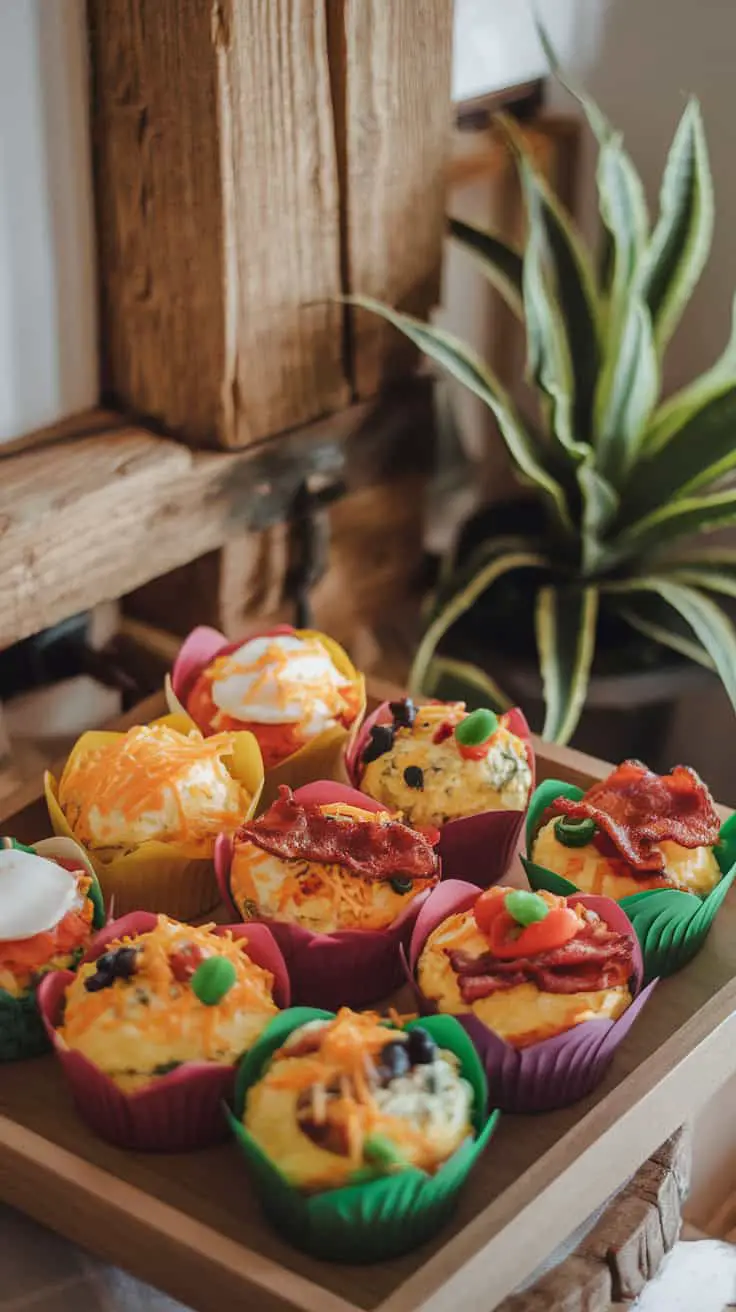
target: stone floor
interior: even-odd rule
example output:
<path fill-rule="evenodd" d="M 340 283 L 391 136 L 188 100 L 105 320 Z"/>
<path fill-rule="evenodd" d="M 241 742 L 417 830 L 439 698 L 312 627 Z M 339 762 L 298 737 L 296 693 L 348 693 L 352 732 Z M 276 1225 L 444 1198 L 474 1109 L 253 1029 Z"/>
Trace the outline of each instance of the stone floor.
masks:
<path fill-rule="evenodd" d="M 0 1312 L 188 1312 L 181 1305 L 122 1272 L 101 1263 L 9 1207 L 0 1205 Z M 617 1304 L 609 1312 L 724 1312 L 728 1308 L 736 1309 L 736 1246 L 700 1237 L 685 1229 L 686 1242 L 677 1243 L 657 1278 L 651 1282 L 636 1304 Z"/>

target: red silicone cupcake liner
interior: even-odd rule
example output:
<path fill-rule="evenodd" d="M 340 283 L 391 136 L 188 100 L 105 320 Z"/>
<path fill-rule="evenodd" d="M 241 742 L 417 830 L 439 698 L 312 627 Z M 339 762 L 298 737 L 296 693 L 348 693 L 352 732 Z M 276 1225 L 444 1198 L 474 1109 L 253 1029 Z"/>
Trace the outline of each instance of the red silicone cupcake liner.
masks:
<path fill-rule="evenodd" d="M 462 879 L 484 889 L 501 879 L 509 868 L 515 856 L 526 811 L 495 810 L 451 821 L 442 826 L 439 847 L 445 879 Z M 346 750 L 344 760 L 347 775 L 354 787 L 360 788 L 362 775 L 360 758 L 375 724 L 391 723 L 392 717 L 389 702 L 384 702 L 365 719 L 356 737 Z M 524 740 L 532 773 L 530 797 L 535 785 L 535 762 L 528 723 L 520 709 L 514 708 L 507 713 L 509 730 Z"/>
<path fill-rule="evenodd" d="M 520 1113 L 544 1112 L 569 1105 L 587 1096 L 602 1080 L 618 1046 L 626 1036 L 656 984 L 656 980 L 642 989 L 644 973 L 640 947 L 631 923 L 618 904 L 607 898 L 576 894 L 573 900 L 597 912 L 612 929 L 630 935 L 634 946 L 632 988 L 633 1002 L 617 1021 L 601 1019 L 584 1022 L 561 1034 L 519 1050 L 502 1039 L 471 1013 L 456 1016 L 471 1038 L 485 1066 L 491 1104 L 507 1112 Z M 444 920 L 471 907 L 479 896 L 477 888 L 463 881 L 448 881 L 432 892 L 419 913 L 410 944 L 407 972 L 423 1015 L 438 1011 L 435 1004 L 420 992 L 415 975 L 417 961 L 428 937 Z"/>
<path fill-rule="evenodd" d="M 329 934 L 313 932 L 300 926 L 269 920 L 247 922 L 248 927 L 255 924 L 266 924 L 280 948 L 287 964 L 294 1004 L 334 1010 L 343 1005 L 358 1008 L 380 1001 L 404 982 L 402 951 L 408 950 L 413 927 L 421 907 L 429 895 L 428 891 L 417 896 L 391 926 L 383 930 L 347 930 Z M 294 798 L 306 804 L 322 805 L 339 802 L 374 812 L 386 810 L 381 804 L 354 789 L 338 783 L 326 781 L 306 785 L 295 791 Z M 220 834 L 215 845 L 215 869 L 223 900 L 233 914 L 240 915 L 230 890 L 230 871 L 232 856 L 232 838 Z"/>
<path fill-rule="evenodd" d="M 80 1116 L 100 1137 L 117 1146 L 136 1151 L 178 1152 L 207 1147 L 228 1137 L 223 1103 L 233 1095 L 236 1066 L 190 1061 L 135 1093 L 126 1093 L 81 1053 L 67 1050 L 58 1038 L 57 1027 L 61 1021 L 66 987 L 75 976 L 67 971 L 46 975 L 38 989 L 39 1008 L 45 1028 L 61 1064 Z M 290 989 L 287 968 L 278 946 L 265 925 L 218 926 L 213 932 L 221 935 L 229 930 L 235 938 L 246 938 L 251 959 L 274 974 L 274 1000 L 281 1009 L 290 1006 Z M 109 924 L 97 935 L 83 961 L 95 960 L 113 939 L 146 932 L 156 926 L 157 916 L 139 911 Z"/>

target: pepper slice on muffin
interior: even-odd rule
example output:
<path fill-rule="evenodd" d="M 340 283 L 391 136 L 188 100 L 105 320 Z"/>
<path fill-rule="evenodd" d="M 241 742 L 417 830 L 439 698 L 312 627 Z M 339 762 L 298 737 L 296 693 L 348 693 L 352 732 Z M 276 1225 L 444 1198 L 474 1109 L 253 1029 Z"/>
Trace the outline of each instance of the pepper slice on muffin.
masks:
<path fill-rule="evenodd" d="M 54 831 L 74 837 L 90 855 L 107 898 L 115 898 L 115 910 L 149 909 L 190 919 L 204 913 L 218 901 L 212 858 L 218 832 L 232 831 L 254 811 L 262 787 L 263 771 L 258 745 L 249 733 L 224 733 L 205 739 L 187 717 L 173 715 L 147 725 L 136 726 L 123 733 L 90 732 L 83 735 L 72 750 L 58 784 L 48 773 L 45 780 L 46 796 Z"/>

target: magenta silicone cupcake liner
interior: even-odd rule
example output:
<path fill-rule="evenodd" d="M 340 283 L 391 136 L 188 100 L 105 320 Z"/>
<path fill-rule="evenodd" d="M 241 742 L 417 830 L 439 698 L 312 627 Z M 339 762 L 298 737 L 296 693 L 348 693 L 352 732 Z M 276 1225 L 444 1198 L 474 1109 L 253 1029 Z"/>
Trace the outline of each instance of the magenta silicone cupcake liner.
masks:
<path fill-rule="evenodd" d="M 421 907 L 429 895 L 428 890 L 416 897 L 388 928 L 381 930 L 348 930 L 331 933 L 318 933 L 296 925 L 269 920 L 248 920 L 246 925 L 265 924 L 279 945 L 287 965 L 294 1004 L 335 1010 L 342 1005 L 358 1008 L 381 1000 L 404 982 L 402 951 L 408 950 L 413 927 Z M 376 813 L 386 809 L 381 804 L 354 789 L 338 783 L 324 781 L 303 786 L 294 792 L 295 799 L 305 804 L 322 805 L 339 802 Z M 215 869 L 222 897 L 228 909 L 236 916 L 241 915 L 231 893 L 230 874 L 232 855 L 232 837 L 223 834 L 218 837 L 215 848 Z"/>
<path fill-rule="evenodd" d="M 587 1096 L 603 1079 L 619 1044 L 623 1041 L 658 981 L 642 987 L 644 975 L 641 951 L 631 922 L 618 905 L 610 899 L 577 893 L 572 900 L 596 911 L 612 930 L 630 935 L 633 947 L 632 1003 L 618 1020 L 596 1019 L 584 1022 L 563 1033 L 521 1049 L 514 1048 L 470 1013 L 456 1016 L 471 1038 L 485 1066 L 491 1104 L 507 1112 L 521 1113 L 544 1112 L 572 1104 Z M 462 881 L 447 881 L 432 892 L 419 913 L 410 942 L 407 972 L 423 1015 L 435 1013 L 439 1008 L 422 994 L 416 981 L 416 964 L 428 937 L 448 916 L 465 911 L 475 903 L 479 895 L 477 887 Z"/>
<path fill-rule="evenodd" d="M 202 1062 L 188 1062 L 136 1092 L 126 1093 L 81 1053 L 64 1048 L 56 1029 L 61 1022 L 66 988 L 75 976 L 70 971 L 49 973 L 39 985 L 38 998 L 42 1021 L 60 1062 L 80 1116 L 102 1138 L 122 1148 L 138 1151 L 180 1152 L 209 1146 L 228 1137 L 223 1105 L 233 1094 L 236 1066 Z M 246 938 L 250 958 L 274 975 L 274 1000 L 281 1009 L 290 1006 L 290 989 L 287 969 L 279 947 L 265 925 L 217 926 L 215 934 L 231 932 L 234 938 Z M 96 936 L 83 961 L 95 960 L 114 939 L 140 934 L 154 928 L 158 918 L 153 913 L 135 912 L 109 924 Z"/>
<path fill-rule="evenodd" d="M 439 847 L 444 879 L 463 879 L 483 889 L 498 881 L 509 869 L 517 850 L 526 811 L 490 810 L 479 814 L 450 821 L 441 827 Z M 346 749 L 344 760 L 346 774 L 354 787 L 360 788 L 362 776 L 361 757 L 374 725 L 390 723 L 393 719 L 389 702 L 384 702 L 366 718 L 352 743 Z M 534 788 L 535 763 L 529 727 L 521 709 L 514 708 L 507 713 L 509 730 L 524 740 L 532 773 L 530 796 Z"/>

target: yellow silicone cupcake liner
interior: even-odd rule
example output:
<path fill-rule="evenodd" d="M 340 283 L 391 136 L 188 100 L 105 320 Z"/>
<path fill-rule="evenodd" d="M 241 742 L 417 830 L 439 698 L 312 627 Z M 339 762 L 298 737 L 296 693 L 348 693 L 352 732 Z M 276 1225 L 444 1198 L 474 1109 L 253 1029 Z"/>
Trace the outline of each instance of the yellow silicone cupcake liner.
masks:
<path fill-rule="evenodd" d="M 177 844 L 150 840 L 109 859 L 93 849 L 82 847 L 97 874 L 106 903 L 116 917 L 138 910 L 164 913 L 181 920 L 191 920 L 210 911 L 220 901 L 213 861 L 215 838 L 215 834 L 204 852 L 202 844 Z M 250 795 L 251 802 L 240 818 L 241 822 L 252 817 L 257 807 L 263 785 L 263 766 L 258 744 L 251 733 L 243 731 L 235 735 L 234 750 L 227 768 Z M 44 778 L 45 796 L 54 833 L 78 841 L 59 804 L 57 780 L 47 771 Z M 81 736 L 70 753 L 64 773 L 77 758 L 122 736 L 118 731 L 89 731 Z M 197 727 L 185 713 L 165 715 L 151 723 L 166 725 L 184 734 Z"/>
<path fill-rule="evenodd" d="M 294 629 L 294 636 L 305 639 L 316 639 L 324 646 L 339 672 L 349 680 L 358 693 L 358 711 L 349 729 L 337 725 L 316 736 L 277 766 L 267 771 L 259 809 L 264 811 L 278 795 L 279 786 L 283 784 L 295 789 L 309 783 L 321 780 L 345 781 L 343 758 L 358 732 L 365 713 L 366 701 L 365 679 L 353 664 L 344 649 L 332 638 L 318 630 Z M 187 715 L 186 709 L 174 690 L 172 679 L 167 674 L 165 685 L 167 703 L 171 711 Z M 223 648 L 230 648 L 237 644 L 227 644 L 223 635 Z M 256 632 L 249 637 L 261 636 Z"/>

